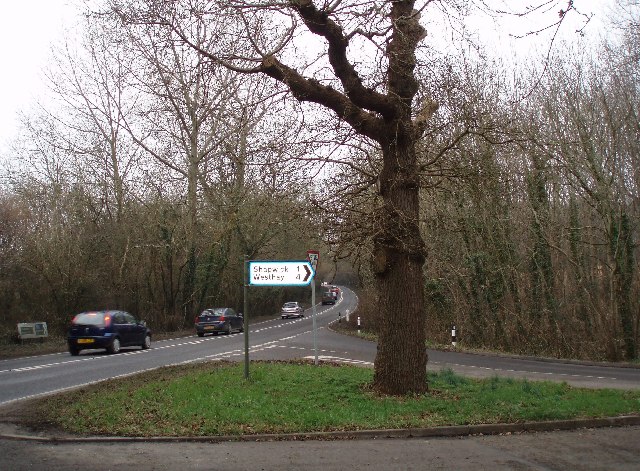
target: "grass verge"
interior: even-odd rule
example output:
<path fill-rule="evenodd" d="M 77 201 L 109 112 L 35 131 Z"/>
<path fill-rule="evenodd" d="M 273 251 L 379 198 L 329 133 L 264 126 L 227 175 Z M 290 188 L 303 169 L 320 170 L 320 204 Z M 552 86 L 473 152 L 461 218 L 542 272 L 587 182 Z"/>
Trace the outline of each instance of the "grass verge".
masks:
<path fill-rule="evenodd" d="M 111 381 L 41 400 L 31 406 L 40 424 L 72 434 L 126 436 L 206 436 L 275 433 L 298 433 L 320 431 L 342 431 L 491 423 L 505 423 L 613 416 L 640 413 L 640 391 L 588 390 L 550 382 L 534 382 L 494 377 L 486 380 L 467 379 L 447 370 L 429 376 L 429 394 L 398 398 L 377 395 L 368 388 L 373 374 L 371 369 L 343 365 L 294 363 L 251 363 L 250 380 L 244 380 L 243 364 L 211 362 L 175 367 L 167 367 L 124 379 Z"/>

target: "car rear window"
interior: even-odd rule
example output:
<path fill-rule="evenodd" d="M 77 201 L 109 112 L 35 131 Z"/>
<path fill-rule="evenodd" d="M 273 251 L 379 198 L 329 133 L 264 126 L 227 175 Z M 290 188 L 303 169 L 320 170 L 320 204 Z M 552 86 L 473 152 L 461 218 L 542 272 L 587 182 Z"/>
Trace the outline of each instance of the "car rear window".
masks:
<path fill-rule="evenodd" d="M 286 308 L 293 308 L 297 307 L 297 304 L 292 302 L 288 303 L 285 303 L 283 307 Z"/>
<path fill-rule="evenodd" d="M 100 326 L 104 325 L 104 313 L 100 312 L 90 312 L 88 313 L 82 313 L 75 316 L 73 320 L 73 324 L 90 325 L 95 325 Z"/>

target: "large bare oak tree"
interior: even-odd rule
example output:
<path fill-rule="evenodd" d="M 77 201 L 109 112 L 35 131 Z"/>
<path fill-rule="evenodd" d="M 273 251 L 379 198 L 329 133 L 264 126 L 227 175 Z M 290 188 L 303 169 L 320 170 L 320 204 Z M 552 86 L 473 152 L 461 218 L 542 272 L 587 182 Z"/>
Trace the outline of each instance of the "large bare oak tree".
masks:
<path fill-rule="evenodd" d="M 379 337 L 375 366 L 374 387 L 379 393 L 392 394 L 422 393 L 427 389 L 426 374 L 425 324 L 422 269 L 425 262 L 424 244 L 419 229 L 419 181 L 415 146 L 437 105 L 428 99 L 418 116 L 413 115 L 414 102 L 419 86 L 414 74 L 416 63 L 416 48 L 425 35 L 414 0 L 357 4 L 349 2 L 315 3 L 310 0 L 293 0 L 282 2 L 228 2 L 225 9 L 219 10 L 211 3 L 191 10 L 192 15 L 204 21 L 222 13 L 235 15 L 247 29 L 238 35 L 247 38 L 251 51 L 245 50 L 244 58 L 250 56 L 254 61 L 239 61 L 242 55 L 236 50 L 231 54 L 194 44 L 205 57 L 243 73 L 264 74 L 285 85 L 297 100 L 319 104 L 333 111 L 338 118 L 378 145 L 384 157 L 378 186 L 382 204 L 377 212 L 374 239 L 373 265 L 378 287 L 379 305 L 384 321 Z M 305 75 L 293 66 L 286 64 L 285 44 L 290 35 L 297 34 L 296 23 L 302 23 L 310 33 L 322 39 L 332 73 L 339 83 L 327 85 L 311 74 Z M 376 87 L 364 82 L 348 53 L 351 44 L 364 38 L 382 49 L 380 56 L 384 70 L 380 77 L 383 83 Z M 190 42 L 189 30 L 181 20 L 184 9 L 155 3 L 148 20 L 168 25 L 185 41 Z M 290 29 L 281 29 L 281 41 L 273 41 L 268 51 L 261 36 L 278 28 L 270 11 L 276 11 L 282 19 L 289 15 Z M 372 63 L 371 68 L 379 69 L 380 65 Z"/>
<path fill-rule="evenodd" d="M 142 22 L 170 28 L 178 38 L 194 47 L 207 59 L 241 73 L 260 74 L 276 80 L 299 101 L 318 105 L 332 112 L 337 119 L 377 146 L 382 157 L 376 188 L 381 202 L 376 209 L 370 237 L 373 242 L 372 264 L 376 280 L 381 323 L 375 364 L 374 387 L 380 393 L 398 395 L 427 391 L 423 267 L 426 259 L 425 246 L 419 227 L 420 166 L 415 148 L 439 105 L 426 94 L 420 92 L 416 72 L 418 46 L 427 35 L 420 18 L 426 13 L 442 20 L 451 10 L 461 13 L 474 2 L 425 0 L 365 1 L 339 0 L 226 0 L 218 1 L 196 0 L 168 1 L 148 0 L 144 3 L 113 0 L 116 10 L 125 21 Z M 208 44 L 192 41 L 193 33 L 216 21 L 225 23 L 225 32 L 212 38 Z M 315 59 L 303 61 L 300 56 L 310 57 L 315 53 Z"/>

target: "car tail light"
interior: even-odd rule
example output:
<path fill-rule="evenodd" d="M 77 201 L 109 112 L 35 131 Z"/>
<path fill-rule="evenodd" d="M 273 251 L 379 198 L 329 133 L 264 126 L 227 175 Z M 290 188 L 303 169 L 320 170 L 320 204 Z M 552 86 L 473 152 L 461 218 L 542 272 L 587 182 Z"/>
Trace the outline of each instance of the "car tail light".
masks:
<path fill-rule="evenodd" d="M 225 317 L 224 316 L 220 316 L 219 319 L 219 321 L 225 321 Z"/>
<path fill-rule="evenodd" d="M 199 316 L 196 316 L 194 320 L 194 323 L 198 323 L 199 321 Z"/>
<path fill-rule="evenodd" d="M 110 326 L 111 322 L 111 317 L 110 315 L 106 315 L 104 318 L 104 323 L 106 327 Z"/>

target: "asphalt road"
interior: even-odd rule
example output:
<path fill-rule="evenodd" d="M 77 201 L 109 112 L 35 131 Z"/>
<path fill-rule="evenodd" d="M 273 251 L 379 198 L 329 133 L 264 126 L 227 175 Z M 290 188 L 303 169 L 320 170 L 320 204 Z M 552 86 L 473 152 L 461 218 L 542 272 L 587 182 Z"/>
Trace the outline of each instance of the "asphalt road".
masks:
<path fill-rule="evenodd" d="M 23 358 L 0 360 L 0 406 L 21 400 L 58 392 L 110 378 L 122 377 L 158 367 L 198 361 L 222 359 L 244 361 L 244 340 L 246 333 L 200 337 L 193 336 L 153 342 L 150 350 L 125 349 L 118 355 L 110 355 L 101 350 L 84 350 L 75 358 L 67 352 Z M 248 317 L 249 329 L 250 360 L 264 358 L 296 358 L 315 354 L 312 310 L 308 309 L 304 318 L 282 320 L 279 316 L 269 321 L 251 324 L 251 312 Z M 351 291 L 335 305 L 317 306 L 316 332 L 325 331 L 328 324 L 356 307 L 357 297 Z"/>
<path fill-rule="evenodd" d="M 228 336 L 188 337 L 153 342 L 150 350 L 132 349 L 117 355 L 109 355 L 102 351 L 84 351 L 77 357 L 62 353 L 4 360 L 0 361 L 0 406 L 20 400 L 58 392 L 110 378 L 121 377 L 161 366 L 215 359 L 244 360 L 244 334 L 234 334 Z M 315 333 L 310 309 L 304 318 L 283 320 L 278 317 L 264 322 L 249 325 L 250 360 L 267 359 L 317 358 L 372 367 L 375 358 L 376 344 L 368 341 L 335 333 L 326 326 L 354 311 L 358 297 L 351 291 L 343 288 L 341 300 L 334 306 L 317 306 Z M 507 376 L 540 380 L 564 381 L 579 387 L 634 389 L 640 388 L 640 369 L 597 364 L 571 363 L 505 356 L 471 354 L 452 351 L 430 351 L 428 368 L 432 370 L 447 368 L 471 377 Z"/>
<path fill-rule="evenodd" d="M 565 431 L 451 438 L 425 438 L 289 441 L 225 443 L 84 442 L 58 443 L 0 438 L 0 469 L 77 469 L 89 467 L 94 470 L 111 469 L 321 469 L 583 469 L 640 469 L 640 426 Z M 84 352 L 77 358 L 64 353 L 0 361 L 0 418 L 3 409 L 19 404 L 26 398 L 38 397 L 114 377 L 120 377 L 165 365 L 220 359 L 244 361 L 244 333 L 227 336 L 180 338 L 153 342 L 151 350 L 131 350 L 114 356 L 97 351 Z M 345 289 L 339 303 L 334 306 L 318 306 L 315 334 L 310 310 L 303 319 L 282 320 L 278 318 L 249 326 L 250 360 L 268 359 L 317 358 L 372 367 L 377 347 L 372 342 L 335 333 L 326 327 L 354 310 L 358 300 L 352 291 Z M 434 351 L 429 351 L 429 369 L 451 368 L 459 373 L 475 377 L 508 376 L 560 381 L 583 387 L 640 388 L 640 369 L 599 364 L 571 363 L 527 358 Z M 0 427 L 0 434 L 8 429 Z"/>

